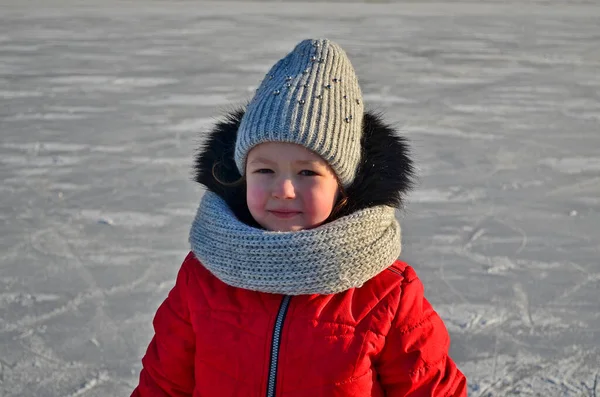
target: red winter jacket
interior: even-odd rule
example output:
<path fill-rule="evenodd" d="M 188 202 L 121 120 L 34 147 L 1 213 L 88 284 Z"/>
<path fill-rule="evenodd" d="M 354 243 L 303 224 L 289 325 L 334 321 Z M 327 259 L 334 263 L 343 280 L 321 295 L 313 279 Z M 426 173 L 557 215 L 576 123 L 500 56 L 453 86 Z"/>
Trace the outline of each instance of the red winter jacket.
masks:
<path fill-rule="evenodd" d="M 466 396 L 466 379 L 448 355 L 449 336 L 443 322 L 423 295 L 423 286 L 412 267 L 398 261 L 362 286 L 333 295 L 313 295 L 287 296 L 250 291 L 226 285 L 214 276 L 190 252 L 179 271 L 175 286 L 158 310 L 154 320 L 155 335 L 145 355 L 139 384 L 131 397 L 162 396 L 225 397 L 231 396 L 260 397 L 411 396 Z"/>

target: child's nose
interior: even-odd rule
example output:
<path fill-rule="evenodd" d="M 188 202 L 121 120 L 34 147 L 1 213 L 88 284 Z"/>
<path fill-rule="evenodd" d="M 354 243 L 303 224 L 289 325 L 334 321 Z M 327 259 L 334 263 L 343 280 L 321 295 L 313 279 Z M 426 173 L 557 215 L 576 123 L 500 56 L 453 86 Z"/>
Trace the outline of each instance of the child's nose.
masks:
<path fill-rule="evenodd" d="M 276 181 L 273 191 L 273 197 L 280 199 L 291 199 L 295 198 L 295 188 L 293 182 L 290 178 L 281 178 Z"/>

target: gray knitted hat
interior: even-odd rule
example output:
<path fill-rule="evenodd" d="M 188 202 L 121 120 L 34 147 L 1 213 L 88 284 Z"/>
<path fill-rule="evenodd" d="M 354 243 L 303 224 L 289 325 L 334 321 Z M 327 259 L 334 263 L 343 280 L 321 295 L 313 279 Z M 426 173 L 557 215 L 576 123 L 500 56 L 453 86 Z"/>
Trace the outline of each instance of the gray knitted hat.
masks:
<path fill-rule="evenodd" d="M 361 92 L 355 72 L 344 50 L 338 45 L 326 39 L 302 41 L 287 55 L 273 66 L 259 87 L 254 97 L 248 106 L 239 126 L 235 149 L 235 162 L 241 174 L 245 174 L 245 165 L 248 152 L 255 146 L 261 143 L 275 141 L 299 144 L 316 153 L 328 162 L 344 187 L 350 185 L 355 177 L 360 159 L 361 150 L 360 143 L 362 133 L 363 105 Z"/>

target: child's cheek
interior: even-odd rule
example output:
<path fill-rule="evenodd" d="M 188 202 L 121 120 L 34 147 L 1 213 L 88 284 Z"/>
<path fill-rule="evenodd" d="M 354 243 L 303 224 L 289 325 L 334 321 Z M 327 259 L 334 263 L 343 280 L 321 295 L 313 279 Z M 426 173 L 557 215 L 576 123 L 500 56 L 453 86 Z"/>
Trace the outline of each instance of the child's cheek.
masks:
<path fill-rule="evenodd" d="M 321 201 L 323 202 L 319 202 L 318 206 L 315 210 L 315 217 L 317 218 L 319 222 L 323 222 L 324 221 L 328 218 L 332 211 L 332 205 L 329 203 L 325 202 Z"/>
<path fill-rule="evenodd" d="M 260 212 L 263 208 L 265 204 L 266 200 L 265 201 L 266 194 L 264 190 L 259 186 L 250 182 L 247 186 L 247 193 L 246 198 L 248 207 L 253 214 L 256 212 Z"/>
<path fill-rule="evenodd" d="M 326 191 L 321 187 L 316 186 L 315 188 L 311 190 L 309 195 L 308 200 L 305 200 L 306 206 L 306 211 L 309 215 L 313 223 L 318 223 L 322 222 L 328 218 L 332 211 L 334 201 Z"/>

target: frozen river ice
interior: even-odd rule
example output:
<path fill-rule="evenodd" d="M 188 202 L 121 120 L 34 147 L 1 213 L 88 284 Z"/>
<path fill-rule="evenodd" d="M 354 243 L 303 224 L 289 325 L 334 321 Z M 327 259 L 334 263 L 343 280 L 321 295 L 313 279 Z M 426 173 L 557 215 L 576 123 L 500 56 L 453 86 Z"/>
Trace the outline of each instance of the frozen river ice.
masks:
<path fill-rule="evenodd" d="M 204 133 L 221 115 L 248 100 L 269 66 L 305 37 L 329 37 L 346 47 L 361 79 L 367 108 L 380 111 L 411 140 L 419 166 L 420 182 L 401 217 L 404 241 L 402 258 L 414 266 L 426 286 L 426 294 L 446 322 L 452 337 L 452 355 L 468 378 L 471 396 L 596 396 L 600 389 L 600 7 L 592 4 L 552 1 L 525 4 L 464 2 L 372 4 L 260 3 L 202 3 L 187 1 L 20 2 L 3 0 L 0 9 L 0 396 L 127 396 L 135 386 L 142 356 L 152 335 L 151 318 L 173 284 L 178 267 L 188 251 L 187 233 L 202 190 L 191 181 L 192 156 Z"/>

